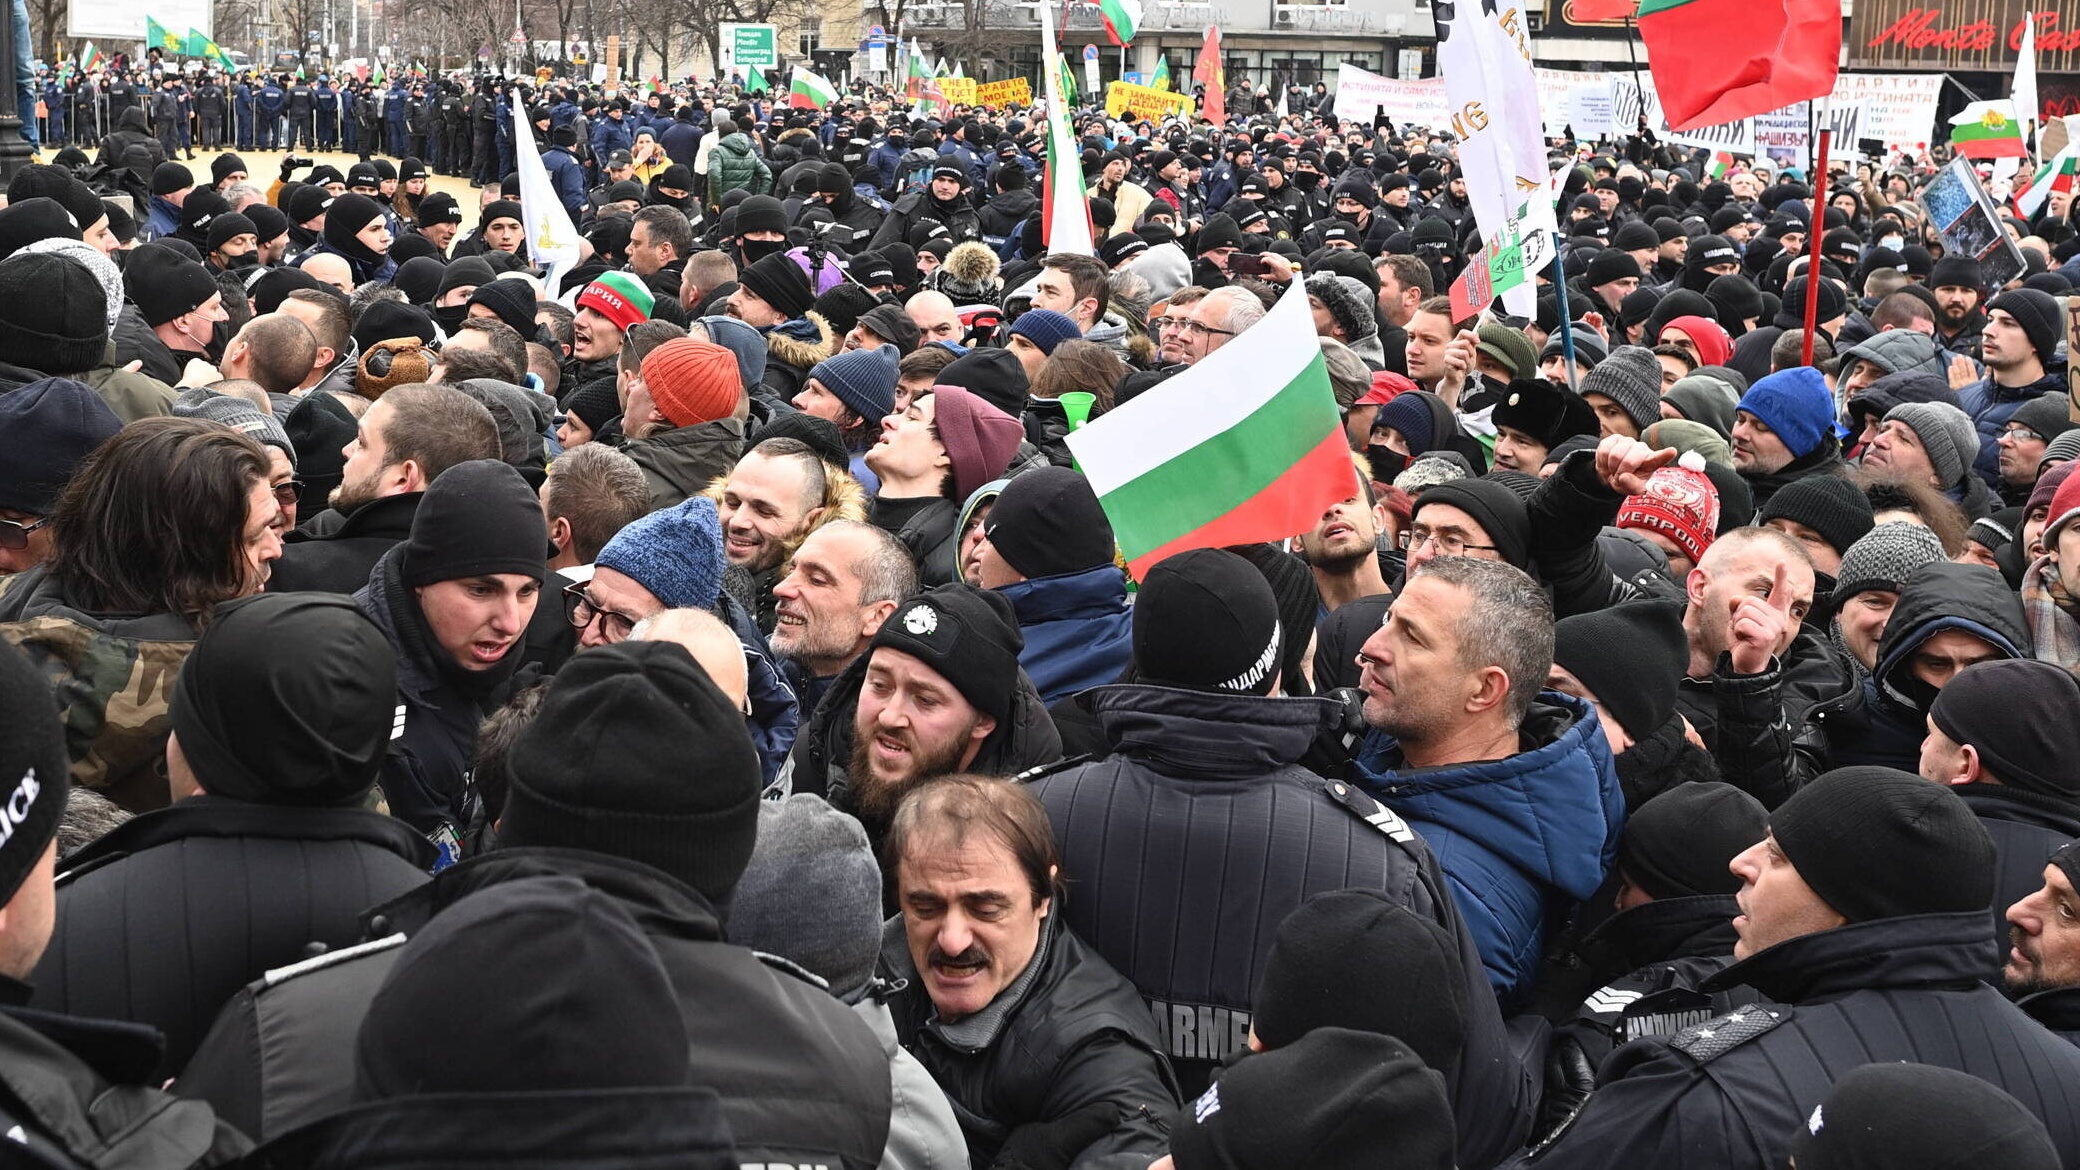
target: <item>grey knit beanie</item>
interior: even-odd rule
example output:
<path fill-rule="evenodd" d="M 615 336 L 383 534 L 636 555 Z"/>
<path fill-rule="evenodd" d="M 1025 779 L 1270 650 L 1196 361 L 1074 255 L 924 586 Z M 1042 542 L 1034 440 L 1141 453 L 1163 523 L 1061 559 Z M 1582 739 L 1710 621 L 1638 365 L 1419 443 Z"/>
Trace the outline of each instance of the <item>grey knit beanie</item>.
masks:
<path fill-rule="evenodd" d="M 1908 522 L 1894 521 L 1878 525 L 1852 544 L 1843 554 L 1832 599 L 1837 609 L 1857 593 L 1874 590 L 1898 592 L 1908 577 L 1922 565 L 1946 560 L 1940 541 L 1928 527 Z"/>
<path fill-rule="evenodd" d="M 1957 407 L 1937 402 L 1910 402 L 1895 406 L 1884 415 L 1884 422 L 1898 421 L 1915 431 L 1928 455 L 1943 488 L 1949 488 L 1958 484 L 1971 469 L 1979 453 L 1979 436 L 1971 418 Z"/>
<path fill-rule="evenodd" d="M 1608 357 L 1582 378 L 1580 389 L 1581 395 L 1601 394 L 1611 399 L 1642 429 L 1660 418 L 1659 405 L 1662 371 L 1659 361 L 1648 348 L 1627 345 L 1614 348 Z"/>
<path fill-rule="evenodd" d="M 2080 458 L 2080 429 L 2066 431 L 2054 438 L 2048 443 L 2039 463 L 2038 468 L 2040 475 L 2048 464 L 2056 460 L 2069 461 Z"/>

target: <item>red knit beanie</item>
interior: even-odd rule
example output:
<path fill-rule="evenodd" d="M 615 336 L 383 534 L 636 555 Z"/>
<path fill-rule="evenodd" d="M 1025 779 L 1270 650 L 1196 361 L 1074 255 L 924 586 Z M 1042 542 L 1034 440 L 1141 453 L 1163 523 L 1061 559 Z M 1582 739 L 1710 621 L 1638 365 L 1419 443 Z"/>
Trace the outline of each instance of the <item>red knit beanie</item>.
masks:
<path fill-rule="evenodd" d="M 1714 541 L 1720 513 L 1720 503 L 1715 485 L 1703 474 L 1703 458 L 1689 451 L 1677 466 L 1663 467 L 1652 474 L 1643 493 L 1624 498 L 1614 522 L 1617 528 L 1657 531 L 1670 538 L 1696 564 Z"/>
<path fill-rule="evenodd" d="M 678 337 L 657 347 L 644 358 L 640 368 L 656 406 L 675 427 L 686 427 L 733 416 L 742 390 L 736 357 L 729 349 L 715 343 Z"/>

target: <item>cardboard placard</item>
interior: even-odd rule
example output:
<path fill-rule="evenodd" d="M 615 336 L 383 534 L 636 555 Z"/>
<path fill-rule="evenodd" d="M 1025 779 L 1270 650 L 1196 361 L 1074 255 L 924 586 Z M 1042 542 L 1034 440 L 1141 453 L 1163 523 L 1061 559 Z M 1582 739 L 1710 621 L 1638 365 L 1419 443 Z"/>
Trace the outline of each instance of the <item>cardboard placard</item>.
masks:
<path fill-rule="evenodd" d="M 942 77 L 937 82 L 940 91 L 947 100 L 957 105 L 977 105 L 978 82 L 971 78 Z"/>
<path fill-rule="evenodd" d="M 1106 88 L 1106 110 L 1109 117 L 1127 117 L 1131 120 L 1159 121 L 1167 117 L 1180 116 L 1189 119 L 1193 114 L 1195 103 L 1191 97 L 1150 87 L 1115 81 Z"/>
<path fill-rule="evenodd" d="M 980 84 L 977 88 L 977 99 L 980 104 L 994 108 L 1031 105 L 1033 100 L 1031 85 L 1027 78 L 1021 77 Z"/>

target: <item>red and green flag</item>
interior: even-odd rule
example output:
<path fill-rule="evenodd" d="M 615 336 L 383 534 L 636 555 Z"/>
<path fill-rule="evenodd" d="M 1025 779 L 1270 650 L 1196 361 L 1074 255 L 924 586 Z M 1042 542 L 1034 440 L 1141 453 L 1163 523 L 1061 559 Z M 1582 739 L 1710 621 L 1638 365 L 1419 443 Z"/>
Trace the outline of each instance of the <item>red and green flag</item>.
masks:
<path fill-rule="evenodd" d="M 826 79 L 811 71 L 798 66 L 793 68 L 787 104 L 790 108 L 823 109 L 837 101 L 840 95 L 838 88 Z"/>
<path fill-rule="evenodd" d="M 1829 94 L 1835 87 L 1841 43 L 1840 0 L 1641 0 L 1638 23 L 1666 120 L 1676 131 L 1733 121 Z"/>
<path fill-rule="evenodd" d="M 1950 144 L 1958 156 L 1977 159 L 2021 158 L 2027 155 L 2022 123 L 2016 116 L 2013 102 L 2006 100 L 1972 102 L 1950 120 L 1951 127 Z"/>
<path fill-rule="evenodd" d="M 1715 151 L 1712 156 L 1706 168 L 1707 176 L 1713 180 L 1724 179 L 1731 169 L 1734 163 L 1734 156 L 1728 151 Z"/>
<path fill-rule="evenodd" d="M 1296 281 L 1264 318 L 1193 366 L 1069 435 L 1069 448 L 1097 494 L 1133 576 L 1139 581 L 1160 560 L 1189 549 L 1282 540 L 1309 529 L 1328 507 L 1357 491 L 1356 475 L 1303 285 Z"/>
<path fill-rule="evenodd" d="M 1097 0 L 1101 16 L 1109 36 L 1114 44 L 1123 46 L 1132 41 L 1138 29 L 1142 14 L 1142 0 Z"/>
<path fill-rule="evenodd" d="M 2080 151 L 2071 144 L 2056 156 L 2037 168 L 2024 187 L 2014 195 L 2013 204 L 2018 213 L 2026 219 L 2035 215 L 2053 192 L 2073 193 L 2080 185 Z"/>

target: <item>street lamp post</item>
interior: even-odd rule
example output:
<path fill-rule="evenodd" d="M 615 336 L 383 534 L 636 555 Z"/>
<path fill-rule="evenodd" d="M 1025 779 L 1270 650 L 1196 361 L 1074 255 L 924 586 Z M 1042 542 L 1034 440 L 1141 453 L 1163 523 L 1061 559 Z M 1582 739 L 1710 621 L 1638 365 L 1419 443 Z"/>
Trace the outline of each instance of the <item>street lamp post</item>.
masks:
<path fill-rule="evenodd" d="M 22 116 L 19 106 L 19 81 L 16 75 L 16 48 L 14 44 L 14 22 L 10 13 L 0 19 L 0 180 L 9 180 L 31 161 L 34 151 L 22 133 Z"/>

